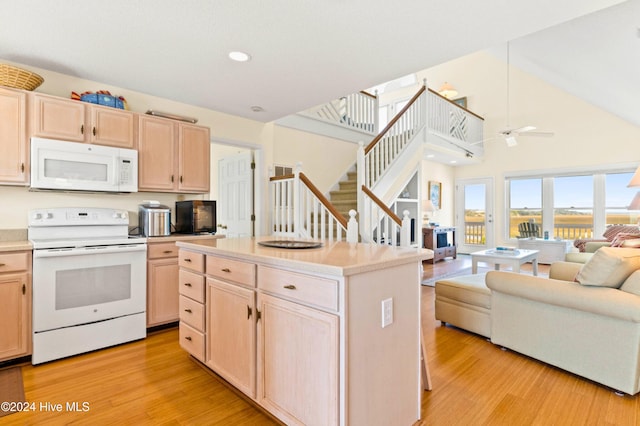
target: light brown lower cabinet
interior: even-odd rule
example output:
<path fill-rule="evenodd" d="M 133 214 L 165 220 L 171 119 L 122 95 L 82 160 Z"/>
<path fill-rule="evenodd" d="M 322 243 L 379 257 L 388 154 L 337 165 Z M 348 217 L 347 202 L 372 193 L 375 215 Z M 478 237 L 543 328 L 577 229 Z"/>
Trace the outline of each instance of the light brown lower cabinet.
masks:
<path fill-rule="evenodd" d="M 147 257 L 147 327 L 151 327 L 178 321 L 179 317 L 178 308 L 179 304 L 178 277 L 178 250 L 174 242 L 164 242 L 160 243 L 149 243 Z"/>
<path fill-rule="evenodd" d="M 31 353 L 31 251 L 19 251 L 15 252 L 0 253 L 0 361 L 26 356 Z"/>
<path fill-rule="evenodd" d="M 421 274 L 419 262 L 386 265 L 347 275 L 310 272 L 308 267 L 296 268 L 299 264 L 286 265 L 281 259 L 267 264 L 262 257 L 249 255 L 243 250 L 237 257 L 229 250 L 221 254 L 204 245 L 186 244 L 190 248 L 183 248 L 180 243 L 180 343 L 183 348 L 262 407 L 287 425 L 412 425 L 420 418 L 420 300 L 419 285 Z M 393 299 L 393 324 L 381 327 L 381 300 Z"/>
<path fill-rule="evenodd" d="M 260 294 L 258 298 L 261 321 L 258 328 L 259 377 L 258 382 L 258 400 L 261 405 L 280 419 L 286 419 L 287 424 L 322 425 L 338 425 L 338 316 L 268 295 Z"/>
<path fill-rule="evenodd" d="M 205 364 L 215 371 L 248 396 L 255 399 L 256 381 L 256 333 L 255 290 L 242 287 L 207 277 L 207 308 L 206 359 Z"/>

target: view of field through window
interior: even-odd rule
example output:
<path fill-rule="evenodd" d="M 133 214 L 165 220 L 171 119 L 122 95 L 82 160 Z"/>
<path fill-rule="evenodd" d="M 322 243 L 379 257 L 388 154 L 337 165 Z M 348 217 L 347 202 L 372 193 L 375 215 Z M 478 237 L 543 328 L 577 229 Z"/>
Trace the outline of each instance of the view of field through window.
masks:
<path fill-rule="evenodd" d="M 563 176 L 547 178 L 542 177 L 509 179 L 509 203 L 508 238 L 516 238 L 520 236 L 519 224 L 526 222 L 538 224 L 541 238 L 545 230 L 549 231 L 549 238 L 556 238 L 572 240 L 579 238 L 596 238 L 600 236 L 594 230 L 594 210 L 604 216 L 606 225 L 619 224 L 637 224 L 640 211 L 627 209 L 636 192 L 637 188 L 627 188 L 633 173 L 611 173 L 601 176 L 603 184 L 596 184 L 595 175 Z M 479 200 L 484 196 L 484 191 L 473 187 L 466 187 L 465 200 L 465 244 L 485 244 L 485 214 L 484 203 Z M 543 191 L 545 187 L 553 189 L 553 206 L 543 206 Z M 551 223 L 543 223 L 543 212 L 549 210 L 549 217 L 553 218 Z M 595 206 L 595 199 L 604 199 L 604 206 Z M 551 186 L 543 184 L 544 179 L 551 179 Z"/>

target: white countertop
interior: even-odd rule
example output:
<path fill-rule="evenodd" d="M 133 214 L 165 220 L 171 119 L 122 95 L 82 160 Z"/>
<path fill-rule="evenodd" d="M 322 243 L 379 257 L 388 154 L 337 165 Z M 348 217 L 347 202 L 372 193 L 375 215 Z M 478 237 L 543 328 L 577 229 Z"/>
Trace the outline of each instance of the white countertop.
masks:
<path fill-rule="evenodd" d="M 218 255 L 275 266 L 295 268 L 302 271 L 344 276 L 381 269 L 413 262 L 419 262 L 432 258 L 433 254 L 431 250 L 416 248 L 403 248 L 371 244 L 323 241 L 322 247 L 316 248 L 294 249 L 285 249 L 266 247 L 261 246 L 256 242 L 272 240 L 292 240 L 285 238 L 276 238 L 270 236 L 251 238 L 235 238 L 197 241 L 191 242 L 179 241 L 175 244 L 179 247 L 204 253 Z"/>

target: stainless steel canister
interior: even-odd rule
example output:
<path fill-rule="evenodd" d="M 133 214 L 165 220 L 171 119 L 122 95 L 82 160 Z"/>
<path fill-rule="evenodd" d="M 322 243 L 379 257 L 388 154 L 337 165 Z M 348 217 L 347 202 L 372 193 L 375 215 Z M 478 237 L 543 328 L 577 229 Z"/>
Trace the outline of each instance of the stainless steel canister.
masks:
<path fill-rule="evenodd" d="M 138 211 L 140 232 L 146 237 L 159 236 L 168 236 L 171 232 L 171 211 L 169 207 L 160 204 L 156 202 L 146 202 L 148 203 L 141 204 Z"/>

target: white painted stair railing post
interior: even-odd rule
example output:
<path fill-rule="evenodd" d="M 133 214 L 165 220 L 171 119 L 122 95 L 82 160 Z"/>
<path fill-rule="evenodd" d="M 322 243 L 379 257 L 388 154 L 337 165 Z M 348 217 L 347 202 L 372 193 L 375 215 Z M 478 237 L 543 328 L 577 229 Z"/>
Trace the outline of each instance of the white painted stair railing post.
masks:
<path fill-rule="evenodd" d="M 359 234 L 358 223 L 356 219 L 357 212 L 352 209 L 349 212 L 349 217 L 347 226 L 347 230 L 346 241 L 350 243 L 357 243 L 359 239 Z"/>

